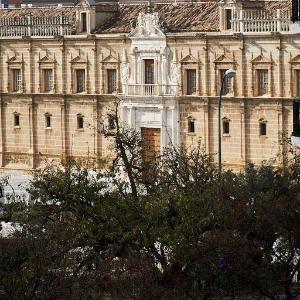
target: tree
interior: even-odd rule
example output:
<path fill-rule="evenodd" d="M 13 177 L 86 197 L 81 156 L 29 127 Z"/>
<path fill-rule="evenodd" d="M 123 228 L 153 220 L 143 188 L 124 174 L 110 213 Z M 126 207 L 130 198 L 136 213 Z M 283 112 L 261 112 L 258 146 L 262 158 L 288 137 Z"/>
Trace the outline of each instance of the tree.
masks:
<path fill-rule="evenodd" d="M 10 237 L 0 239 L 0 297 L 7 299 L 161 299 L 188 300 L 218 296 L 263 295 L 273 299 L 283 294 L 292 300 L 299 292 L 299 287 L 293 283 L 293 278 L 299 270 L 299 224 L 299 188 L 300 169 L 298 157 L 285 168 L 277 168 L 266 165 L 256 167 L 249 165 L 244 173 L 235 173 L 228 171 L 219 174 L 211 156 L 206 154 L 200 143 L 192 149 L 170 145 L 160 156 L 150 160 L 146 159 L 140 134 L 121 123 L 118 114 L 119 101 L 115 110 L 108 115 L 109 122 L 101 120 L 101 134 L 113 141 L 114 158 L 104 171 L 89 170 L 70 160 L 58 166 L 51 164 L 35 172 L 28 190 L 32 200 L 13 203 L 6 207 L 4 218 L 18 225 L 18 230 Z"/>

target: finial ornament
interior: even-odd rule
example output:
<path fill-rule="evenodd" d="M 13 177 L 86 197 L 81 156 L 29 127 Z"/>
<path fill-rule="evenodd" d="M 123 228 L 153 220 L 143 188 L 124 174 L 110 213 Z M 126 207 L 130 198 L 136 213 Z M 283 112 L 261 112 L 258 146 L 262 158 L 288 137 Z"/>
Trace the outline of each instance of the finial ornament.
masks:
<path fill-rule="evenodd" d="M 153 9 L 151 0 L 148 0 L 147 8 L 146 13 L 151 14 L 153 13 Z"/>

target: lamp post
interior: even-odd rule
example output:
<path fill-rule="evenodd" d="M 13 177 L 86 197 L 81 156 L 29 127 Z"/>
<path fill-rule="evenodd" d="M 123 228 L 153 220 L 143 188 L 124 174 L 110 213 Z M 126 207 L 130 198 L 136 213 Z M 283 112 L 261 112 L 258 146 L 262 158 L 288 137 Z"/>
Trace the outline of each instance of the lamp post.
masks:
<path fill-rule="evenodd" d="M 221 85 L 219 97 L 218 108 L 218 162 L 219 172 L 221 175 L 222 167 L 222 153 L 221 134 L 221 107 L 222 101 L 223 87 L 224 83 L 227 78 L 231 78 L 235 76 L 236 75 L 236 71 L 235 70 L 231 68 L 226 71 L 222 79 L 221 80 Z"/>

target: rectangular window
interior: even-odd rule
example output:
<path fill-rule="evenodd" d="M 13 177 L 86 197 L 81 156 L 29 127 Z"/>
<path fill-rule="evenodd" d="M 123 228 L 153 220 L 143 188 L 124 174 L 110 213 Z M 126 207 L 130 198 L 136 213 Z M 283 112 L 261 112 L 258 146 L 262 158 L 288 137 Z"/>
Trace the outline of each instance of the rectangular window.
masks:
<path fill-rule="evenodd" d="M 296 70 L 295 73 L 296 79 L 296 83 L 295 81 L 296 87 L 295 96 L 298 96 L 299 98 L 300 94 L 300 70 Z"/>
<path fill-rule="evenodd" d="M 152 59 L 146 59 L 144 60 L 145 68 L 145 84 L 154 84 L 154 60 Z"/>
<path fill-rule="evenodd" d="M 16 113 L 14 115 L 14 125 L 15 127 L 19 127 L 20 125 L 20 115 Z"/>
<path fill-rule="evenodd" d="M 223 120 L 223 134 L 229 134 L 230 132 L 230 124 L 229 120 Z"/>
<path fill-rule="evenodd" d="M 12 84 L 13 92 L 16 92 L 21 91 L 22 82 L 21 73 L 21 69 L 13 69 L 12 72 Z"/>
<path fill-rule="evenodd" d="M 188 132 L 191 133 L 195 133 L 195 121 L 193 119 L 189 119 L 188 122 Z"/>
<path fill-rule="evenodd" d="M 221 88 L 222 82 L 223 80 L 223 84 L 222 95 L 225 95 L 231 92 L 231 78 L 230 78 L 226 76 L 225 78 L 225 74 L 227 70 L 226 69 L 222 69 L 221 71 L 220 69 L 220 86 L 219 90 Z"/>
<path fill-rule="evenodd" d="M 292 0 L 292 14 L 291 18 L 292 22 L 299 21 L 300 19 L 300 5 L 299 0 Z"/>
<path fill-rule="evenodd" d="M 84 123 L 83 116 L 79 115 L 77 117 L 77 129 L 83 129 L 84 125 Z"/>
<path fill-rule="evenodd" d="M 260 122 L 259 131 L 260 136 L 265 136 L 267 133 L 267 126 L 265 122 Z"/>
<path fill-rule="evenodd" d="M 260 96 L 268 93 L 268 84 L 269 86 L 268 77 L 268 70 L 259 70 L 257 71 L 258 81 L 258 95 Z"/>
<path fill-rule="evenodd" d="M 46 114 L 45 117 L 45 127 L 47 128 L 51 128 L 51 115 Z"/>
<path fill-rule="evenodd" d="M 116 71 L 116 69 L 108 69 L 107 72 L 108 88 L 107 86 L 108 94 L 112 94 L 112 93 L 116 92 L 117 88 Z"/>
<path fill-rule="evenodd" d="M 85 13 L 81 13 L 81 20 L 82 24 L 81 28 L 82 30 L 80 31 L 84 32 L 87 32 L 87 14 Z"/>
<path fill-rule="evenodd" d="M 186 70 L 187 82 L 187 95 L 192 95 L 196 93 L 196 70 L 194 69 L 188 69 L 190 70 Z"/>
<path fill-rule="evenodd" d="M 230 9 L 225 9 L 225 28 L 226 30 L 230 30 L 232 28 L 231 24 L 232 16 L 232 10 Z"/>
<path fill-rule="evenodd" d="M 293 131 L 292 136 L 300 137 L 300 101 L 296 100 L 294 100 L 293 103 Z"/>
<path fill-rule="evenodd" d="M 109 126 L 109 130 L 114 130 L 116 127 L 115 117 L 111 115 L 110 115 L 108 120 Z"/>
<path fill-rule="evenodd" d="M 43 69 L 43 86 L 44 90 L 42 90 L 46 93 L 49 92 L 53 90 L 53 70 L 51 69 Z"/>
<path fill-rule="evenodd" d="M 85 90 L 85 69 L 77 69 L 76 72 L 76 92 L 79 93 L 84 92 Z"/>

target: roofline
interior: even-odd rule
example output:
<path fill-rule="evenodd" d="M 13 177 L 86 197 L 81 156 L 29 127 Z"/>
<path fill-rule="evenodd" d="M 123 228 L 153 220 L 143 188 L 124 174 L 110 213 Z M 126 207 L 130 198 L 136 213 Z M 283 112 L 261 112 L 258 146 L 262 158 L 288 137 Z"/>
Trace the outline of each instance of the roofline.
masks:
<path fill-rule="evenodd" d="M 284 32 L 263 32 L 258 34 L 253 32 L 247 33 L 237 33 L 239 34 L 220 32 L 180 32 L 176 33 L 167 33 L 165 37 L 170 38 L 195 39 L 202 40 L 208 38 L 228 38 L 239 39 L 243 37 L 263 38 L 270 37 L 274 38 L 274 34 L 281 36 L 296 36 L 300 37 L 300 33 Z M 87 41 L 97 39 L 105 39 L 122 40 L 126 39 L 130 40 L 128 33 L 104 33 L 102 34 L 74 35 L 58 36 L 37 36 L 21 38 L 22 37 L 0 37 L 0 41 L 15 41 L 22 42 L 39 40 L 50 41 L 57 41 L 80 40 Z"/>

